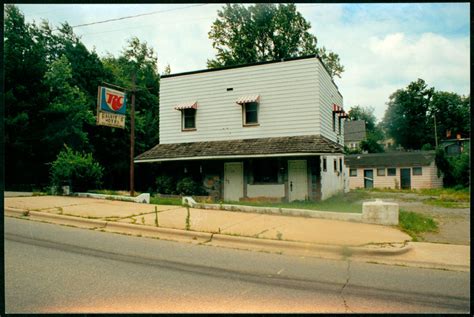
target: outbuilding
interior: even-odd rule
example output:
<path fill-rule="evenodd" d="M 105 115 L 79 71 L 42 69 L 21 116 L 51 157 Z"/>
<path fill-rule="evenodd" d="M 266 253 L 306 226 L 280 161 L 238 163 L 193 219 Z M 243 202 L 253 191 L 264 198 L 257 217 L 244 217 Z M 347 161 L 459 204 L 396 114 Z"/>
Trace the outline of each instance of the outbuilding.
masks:
<path fill-rule="evenodd" d="M 345 157 L 345 163 L 348 169 L 349 181 L 349 189 L 364 188 L 383 188 L 406 189 L 438 188 L 443 186 L 443 181 L 442 174 L 435 164 L 435 151 L 417 151 L 415 152 L 396 152 L 369 154 L 361 154 L 349 155 Z"/>

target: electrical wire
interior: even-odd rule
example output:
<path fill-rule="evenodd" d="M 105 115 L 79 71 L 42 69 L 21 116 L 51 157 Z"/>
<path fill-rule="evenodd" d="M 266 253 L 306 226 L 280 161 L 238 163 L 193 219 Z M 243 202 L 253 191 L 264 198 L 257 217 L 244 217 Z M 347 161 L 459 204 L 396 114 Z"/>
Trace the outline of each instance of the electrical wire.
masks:
<path fill-rule="evenodd" d="M 138 17 L 151 15 L 165 12 L 181 10 L 189 8 L 203 6 L 208 5 L 206 4 L 198 4 L 200 5 L 195 5 L 183 7 L 175 8 L 164 10 L 155 11 L 151 12 L 134 15 L 110 19 L 106 20 L 98 21 L 71 26 L 72 29 L 81 27 L 94 25 L 117 21 L 134 18 Z M 57 29 L 52 30 L 55 31 L 59 29 Z"/>

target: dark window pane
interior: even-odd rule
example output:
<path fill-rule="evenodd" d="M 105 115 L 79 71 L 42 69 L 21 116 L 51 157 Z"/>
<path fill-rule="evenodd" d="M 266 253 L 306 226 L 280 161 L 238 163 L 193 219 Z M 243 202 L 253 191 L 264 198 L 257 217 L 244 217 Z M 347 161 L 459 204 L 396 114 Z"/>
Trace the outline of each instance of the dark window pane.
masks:
<path fill-rule="evenodd" d="M 253 162 L 253 171 L 254 183 L 278 183 L 278 176 L 279 166 L 277 160 L 257 160 Z"/>
<path fill-rule="evenodd" d="M 357 175 L 357 169 L 352 169 L 351 167 L 350 172 L 350 177 L 356 177 Z"/>
<path fill-rule="evenodd" d="M 193 129 L 196 127 L 195 122 L 196 109 L 185 109 L 183 113 L 184 119 L 184 129 Z"/>
<path fill-rule="evenodd" d="M 377 176 L 385 176 L 385 168 L 378 168 L 377 171 Z"/>
<path fill-rule="evenodd" d="M 413 167 L 412 172 L 413 175 L 422 175 L 422 168 L 420 167 Z"/>
<path fill-rule="evenodd" d="M 396 168 L 388 168 L 387 171 L 387 175 L 390 176 L 396 176 Z"/>
<path fill-rule="evenodd" d="M 249 103 L 245 105 L 245 124 L 249 124 L 258 123 L 258 104 L 256 103 Z"/>

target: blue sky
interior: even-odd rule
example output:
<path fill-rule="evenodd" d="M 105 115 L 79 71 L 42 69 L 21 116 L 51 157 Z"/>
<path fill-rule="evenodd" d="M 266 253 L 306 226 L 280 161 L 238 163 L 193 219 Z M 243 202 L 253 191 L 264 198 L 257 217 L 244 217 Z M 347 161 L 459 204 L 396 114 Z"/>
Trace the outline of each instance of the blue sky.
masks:
<path fill-rule="evenodd" d="M 406 87 L 411 81 L 421 78 L 438 90 L 451 91 L 465 95 L 470 94 L 470 3 L 465 3 L 333 4 L 306 3 L 297 5 L 299 11 L 312 25 L 311 32 L 317 36 L 319 45 L 338 53 L 346 70 L 335 82 L 344 98 L 344 107 L 347 111 L 353 105 L 372 106 L 378 119 L 382 118 L 390 95 L 398 89 Z M 160 73 L 169 63 L 173 73 L 206 68 L 207 59 L 213 58 L 215 53 L 207 34 L 221 4 L 145 4 L 23 4 L 18 6 L 29 22 L 45 19 L 54 27 L 65 21 L 73 25 L 150 12 L 177 9 L 173 11 L 166 11 L 152 15 L 74 29 L 88 48 L 93 49 L 101 56 L 110 53 L 117 56 L 126 44 L 126 40 L 134 35 L 148 43 L 157 53 Z"/>

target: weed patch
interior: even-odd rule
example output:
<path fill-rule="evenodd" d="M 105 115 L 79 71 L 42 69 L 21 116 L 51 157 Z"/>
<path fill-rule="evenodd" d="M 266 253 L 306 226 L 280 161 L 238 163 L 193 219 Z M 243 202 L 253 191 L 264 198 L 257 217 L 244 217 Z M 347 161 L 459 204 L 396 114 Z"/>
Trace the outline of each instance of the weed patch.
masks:
<path fill-rule="evenodd" d="M 162 205 L 175 205 L 179 206 L 182 205 L 182 200 L 179 198 L 166 198 L 156 197 L 152 197 L 150 198 L 150 202 L 151 204 Z"/>
<path fill-rule="evenodd" d="M 435 220 L 428 216 L 420 214 L 415 212 L 400 210 L 399 217 L 399 227 L 413 238 L 413 241 L 417 241 L 422 240 L 421 234 L 427 232 L 438 232 L 438 225 Z"/>

